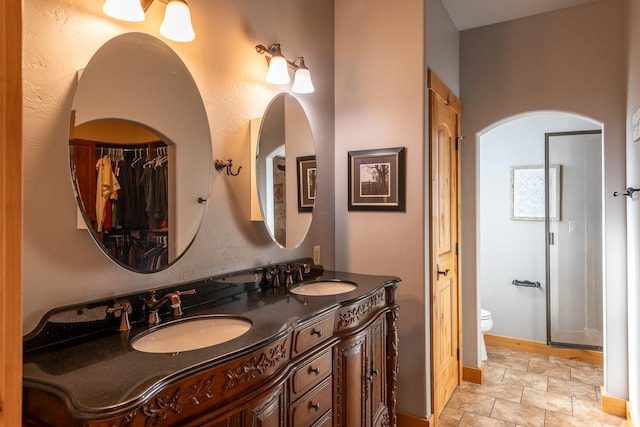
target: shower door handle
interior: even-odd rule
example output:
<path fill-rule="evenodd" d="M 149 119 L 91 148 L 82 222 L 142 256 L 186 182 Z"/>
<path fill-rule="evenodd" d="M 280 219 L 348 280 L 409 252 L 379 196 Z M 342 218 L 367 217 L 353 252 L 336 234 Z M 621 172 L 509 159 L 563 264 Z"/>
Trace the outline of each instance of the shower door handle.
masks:
<path fill-rule="evenodd" d="M 450 270 L 448 269 L 444 270 L 446 271 L 441 271 L 439 267 L 439 264 L 437 264 L 437 279 L 441 278 L 440 277 L 440 275 L 444 275 L 446 278 Z"/>

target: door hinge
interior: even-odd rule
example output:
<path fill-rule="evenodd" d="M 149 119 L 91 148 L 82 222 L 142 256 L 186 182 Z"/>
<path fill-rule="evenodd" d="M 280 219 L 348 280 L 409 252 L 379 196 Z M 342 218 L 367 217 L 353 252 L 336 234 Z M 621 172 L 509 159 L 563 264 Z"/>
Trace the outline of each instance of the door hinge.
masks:
<path fill-rule="evenodd" d="M 455 255 L 458 256 L 459 254 L 459 247 L 458 242 L 456 242 L 455 247 Z"/>
<path fill-rule="evenodd" d="M 458 347 L 456 350 L 456 355 L 457 361 L 460 361 L 460 350 Z"/>

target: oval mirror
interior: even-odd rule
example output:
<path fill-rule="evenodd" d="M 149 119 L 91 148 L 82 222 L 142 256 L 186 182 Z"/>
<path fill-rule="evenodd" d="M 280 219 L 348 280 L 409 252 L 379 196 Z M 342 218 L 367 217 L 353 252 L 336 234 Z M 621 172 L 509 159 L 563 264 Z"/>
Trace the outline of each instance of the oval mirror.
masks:
<path fill-rule="evenodd" d="M 144 33 L 129 33 L 111 39 L 96 52 L 80 75 L 73 101 L 70 131 L 70 165 L 78 204 L 88 228 L 99 247 L 117 264 L 135 272 L 148 273 L 160 271 L 175 263 L 186 251 L 195 237 L 202 221 L 210 188 L 212 162 L 210 132 L 204 104 L 191 74 L 176 53 L 162 41 Z"/>
<path fill-rule="evenodd" d="M 266 109 L 261 123 L 256 152 L 256 178 L 261 210 L 265 225 L 274 242 L 284 249 L 295 249 L 303 242 L 311 224 L 316 192 L 316 161 L 313 137 L 308 119 L 302 107 L 296 98 L 286 93 L 275 96 Z"/>

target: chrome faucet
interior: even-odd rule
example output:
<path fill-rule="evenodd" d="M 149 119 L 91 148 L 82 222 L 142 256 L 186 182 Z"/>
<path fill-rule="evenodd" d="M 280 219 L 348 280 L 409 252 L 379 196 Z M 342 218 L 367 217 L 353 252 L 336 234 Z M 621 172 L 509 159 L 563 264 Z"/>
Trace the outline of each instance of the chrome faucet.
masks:
<path fill-rule="evenodd" d="M 159 309 L 164 303 L 169 302 L 172 309 L 172 314 L 174 319 L 182 316 L 181 302 L 180 295 L 188 295 L 196 293 L 195 289 L 184 291 L 177 291 L 166 294 L 161 299 L 157 300 L 155 295 L 155 291 L 151 291 L 151 296 L 150 300 L 146 302 L 145 306 L 148 311 L 148 326 L 153 326 L 159 324 L 160 320 L 158 312 Z"/>
<path fill-rule="evenodd" d="M 306 263 L 302 263 L 297 266 L 292 268 L 290 264 L 288 264 L 284 272 L 285 276 L 285 285 L 287 290 L 289 290 L 293 284 L 297 281 L 303 281 L 303 273 L 309 273 L 311 268 L 310 264 Z"/>

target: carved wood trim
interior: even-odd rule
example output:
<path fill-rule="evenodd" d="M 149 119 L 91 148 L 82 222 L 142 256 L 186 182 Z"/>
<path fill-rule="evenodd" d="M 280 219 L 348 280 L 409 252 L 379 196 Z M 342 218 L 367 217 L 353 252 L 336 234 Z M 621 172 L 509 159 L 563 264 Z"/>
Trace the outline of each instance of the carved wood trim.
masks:
<path fill-rule="evenodd" d="M 130 413 L 120 417 L 120 418 L 111 421 L 108 427 L 126 427 L 131 426 L 139 411 L 135 410 Z M 82 427 L 90 427 L 90 423 L 84 422 Z"/>
<path fill-rule="evenodd" d="M 399 363 L 398 350 L 399 337 L 398 332 L 397 320 L 399 316 L 399 310 L 398 306 L 394 306 L 387 314 L 387 321 L 388 327 L 387 334 L 387 371 L 388 407 L 390 415 L 389 425 L 393 427 L 397 427 L 397 413 L 396 415 L 397 401 L 398 367 Z"/>
<path fill-rule="evenodd" d="M 142 407 L 143 414 L 148 418 L 145 424 L 148 427 L 161 425 L 172 412 L 179 416 L 183 411 L 185 406 L 190 403 L 193 407 L 200 405 L 204 399 L 211 399 L 215 396 L 211 389 L 215 380 L 215 374 L 209 377 L 201 379 L 191 385 L 186 389 L 181 386 L 176 389 L 173 393 L 164 395 L 156 396 L 153 400 Z"/>
<path fill-rule="evenodd" d="M 344 329 L 354 325 L 367 316 L 375 307 L 384 305 L 385 299 L 385 291 L 383 289 L 378 291 L 373 295 L 366 299 L 364 301 L 342 313 L 338 313 L 339 320 L 337 329 Z"/>
<path fill-rule="evenodd" d="M 243 361 L 240 365 L 233 369 L 228 369 L 223 372 L 227 379 L 223 386 L 222 394 L 252 380 L 263 374 L 269 369 L 274 367 L 288 358 L 286 342 L 286 338 L 282 343 L 270 349 L 269 354 L 263 353 L 259 356 L 254 356 L 247 360 Z"/>

